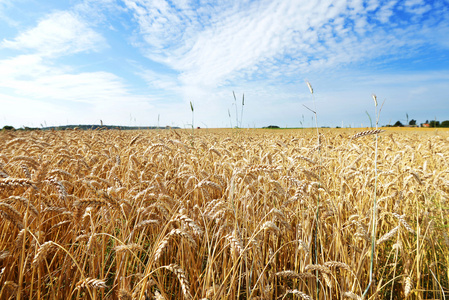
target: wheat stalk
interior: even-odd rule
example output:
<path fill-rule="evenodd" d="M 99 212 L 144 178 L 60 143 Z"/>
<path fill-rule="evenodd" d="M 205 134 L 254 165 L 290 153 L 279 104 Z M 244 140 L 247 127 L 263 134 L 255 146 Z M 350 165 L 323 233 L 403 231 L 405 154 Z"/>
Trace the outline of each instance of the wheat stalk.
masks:
<path fill-rule="evenodd" d="M 184 271 L 179 265 L 175 264 L 171 264 L 167 266 L 162 266 L 165 268 L 169 270 L 175 274 L 177 276 L 181 286 L 185 299 L 192 299 L 192 297 L 190 293 L 190 285 L 188 281 Z"/>
<path fill-rule="evenodd" d="M 9 221 L 13 224 L 21 231 L 24 227 L 22 222 L 23 218 L 21 214 L 12 206 L 11 205 L 6 203 L 0 202 L 0 216 L 1 216 Z"/>
<path fill-rule="evenodd" d="M 314 278 L 316 277 L 312 274 L 308 273 L 298 273 L 294 271 L 288 270 L 284 271 L 281 271 L 276 273 L 275 275 L 280 277 L 293 278 Z"/>
<path fill-rule="evenodd" d="M 186 232 L 182 230 L 178 229 L 174 229 L 169 232 L 167 236 L 162 239 L 157 246 L 156 249 L 154 256 L 154 261 L 158 261 L 161 255 L 162 255 L 162 251 L 165 249 L 169 242 L 170 237 L 175 236 L 179 236 L 187 240 L 192 246 L 196 248 L 198 246 L 197 245 L 194 239 Z"/>
<path fill-rule="evenodd" d="M 127 290 L 125 289 L 120 289 L 119 292 L 119 300 L 132 300 L 133 298 L 132 294 Z"/>
<path fill-rule="evenodd" d="M 369 130 L 360 132 L 351 137 L 351 139 L 355 139 L 366 136 L 371 135 L 376 135 L 385 131 L 386 130 L 376 129 L 374 130 Z"/>
<path fill-rule="evenodd" d="M 414 234 L 415 234 L 415 232 L 411 226 L 407 223 L 404 217 L 404 215 L 400 215 L 396 213 L 392 213 L 392 215 L 396 217 L 405 228 L 410 232 Z"/>
<path fill-rule="evenodd" d="M 46 258 L 51 251 L 56 247 L 53 241 L 48 241 L 40 245 L 40 246 L 36 254 L 33 259 L 32 264 L 34 267 L 38 267 Z"/>
<path fill-rule="evenodd" d="M 343 293 L 343 297 L 357 300 L 362 300 L 362 297 L 361 297 L 354 293 L 350 291 L 345 292 Z"/>
<path fill-rule="evenodd" d="M 329 262 L 325 262 L 324 265 L 325 266 L 329 268 L 333 267 L 340 268 L 344 269 L 350 272 L 353 272 L 351 268 L 346 263 L 334 261 L 327 261 Z"/>
<path fill-rule="evenodd" d="M 35 185 L 35 184 L 31 179 L 25 178 L 13 178 L 7 177 L 9 178 L 1 178 L 0 181 L 0 188 L 6 188 L 25 187 L 32 187 L 36 188 Z"/>
<path fill-rule="evenodd" d="M 377 245 L 381 245 L 380 244 L 387 241 L 391 238 L 398 232 L 399 228 L 399 226 L 397 226 L 390 231 L 384 235 L 379 239 L 377 241 Z"/>
<path fill-rule="evenodd" d="M 133 252 L 136 251 L 142 251 L 143 249 L 144 248 L 140 245 L 135 243 L 131 243 L 131 244 L 120 245 L 115 247 L 114 250 L 115 250 L 117 254 L 121 254 L 127 251 Z"/>
<path fill-rule="evenodd" d="M 404 296 L 407 297 L 409 296 L 412 289 L 413 282 L 410 276 L 408 276 L 405 278 L 404 291 Z"/>
<path fill-rule="evenodd" d="M 106 282 L 103 280 L 88 277 L 83 280 L 80 280 L 76 285 L 76 289 L 87 288 L 89 288 L 102 289 L 107 287 Z"/>
<path fill-rule="evenodd" d="M 330 274 L 331 272 L 331 270 L 326 266 L 321 265 L 317 264 L 313 265 L 307 265 L 304 270 L 307 271 L 314 271 L 316 270 L 321 272 L 324 273 Z"/>
<path fill-rule="evenodd" d="M 303 299 L 308 300 L 313 300 L 312 297 L 298 290 L 294 289 L 295 290 L 288 290 L 287 289 L 286 294 L 293 294 Z"/>

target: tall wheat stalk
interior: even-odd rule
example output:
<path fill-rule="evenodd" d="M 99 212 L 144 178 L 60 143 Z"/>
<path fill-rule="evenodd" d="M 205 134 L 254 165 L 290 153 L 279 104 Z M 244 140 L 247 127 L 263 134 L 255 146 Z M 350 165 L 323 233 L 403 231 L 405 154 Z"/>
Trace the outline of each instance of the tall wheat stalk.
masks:
<path fill-rule="evenodd" d="M 233 90 L 234 103 L 236 114 L 236 124 L 237 128 L 239 126 L 238 117 L 238 111 L 236 98 L 235 93 Z"/>
<path fill-rule="evenodd" d="M 190 105 L 192 116 L 192 123 L 191 125 L 192 129 L 191 144 L 193 147 L 194 143 L 194 107 L 191 101 L 190 100 Z"/>
<path fill-rule="evenodd" d="M 375 255 L 376 243 L 377 216 L 377 191 L 378 171 L 377 167 L 378 153 L 378 137 L 379 131 L 378 127 L 380 112 L 382 108 L 378 109 L 377 95 L 373 94 L 372 97 L 374 101 L 376 117 L 375 142 L 375 155 L 374 164 L 375 180 L 373 197 L 371 225 L 372 229 L 371 238 L 371 249 L 370 264 L 369 277 L 369 281 L 368 285 L 365 290 L 362 297 L 364 298 L 366 296 L 373 281 L 374 256 Z"/>
<path fill-rule="evenodd" d="M 321 182 L 321 174 L 322 160 L 321 151 L 320 136 L 318 126 L 317 118 L 316 105 L 313 88 L 308 80 L 306 83 L 313 98 L 314 110 L 311 109 L 304 105 L 307 109 L 311 111 L 315 116 L 315 125 L 317 137 L 317 143 L 316 147 L 318 148 L 319 160 L 319 168 L 318 181 L 319 185 L 318 188 L 320 188 Z M 320 196 L 320 192 L 317 194 L 316 205 L 315 222 L 314 245 L 315 251 L 314 256 L 315 260 L 315 264 L 318 265 L 318 249 L 319 243 L 318 239 L 319 239 L 318 235 L 319 229 L 319 214 Z M 318 269 L 316 272 L 316 298 L 319 299 L 319 284 Z"/>
<path fill-rule="evenodd" d="M 243 116 L 243 110 L 245 103 L 245 98 L 243 93 L 242 100 L 241 115 L 240 122 L 240 126 L 242 129 L 243 124 L 242 126 Z"/>

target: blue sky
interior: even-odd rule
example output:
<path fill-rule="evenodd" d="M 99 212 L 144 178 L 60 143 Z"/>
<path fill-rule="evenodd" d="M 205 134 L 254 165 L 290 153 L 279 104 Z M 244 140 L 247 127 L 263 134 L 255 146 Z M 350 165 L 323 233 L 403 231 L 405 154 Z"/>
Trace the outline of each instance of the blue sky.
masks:
<path fill-rule="evenodd" d="M 74 124 L 100 124 L 152 126 L 159 125 L 189 127 L 192 119 L 189 102 L 194 103 L 195 127 L 230 127 L 240 123 L 245 127 L 259 127 L 273 125 L 293 127 L 312 126 L 312 113 L 303 106 L 316 107 L 319 126 L 369 126 L 367 111 L 374 120 L 375 111 L 372 94 L 376 94 L 380 103 L 385 101 L 380 116 L 380 124 L 386 124 L 414 119 L 420 123 L 430 119 L 449 120 L 449 0 L 431 1 L 414 0 L 398 1 L 337 1 L 267 0 L 253 1 L 165 0 L 74 0 L 68 1 L 0 0 L 0 125 L 27 126 L 35 127 Z M 314 88 L 315 104 L 306 83 L 307 79 Z M 244 110 L 241 118 L 241 101 L 243 92 L 245 96 Z"/>

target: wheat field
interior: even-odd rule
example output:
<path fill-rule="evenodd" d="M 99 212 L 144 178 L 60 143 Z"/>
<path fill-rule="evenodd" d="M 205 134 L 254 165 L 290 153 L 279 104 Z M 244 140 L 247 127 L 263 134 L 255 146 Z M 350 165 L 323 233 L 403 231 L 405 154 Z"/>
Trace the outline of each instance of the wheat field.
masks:
<path fill-rule="evenodd" d="M 431 130 L 386 131 L 378 134 L 377 161 L 375 165 L 375 134 L 353 136 L 359 131 L 346 129 L 320 129 L 319 142 L 315 130 L 202 130 L 99 131 L 0 131 L 0 299 L 361 299 L 365 291 L 364 299 L 449 299 L 449 197 L 449 131 Z M 373 223 L 375 227 L 372 282 L 370 276 Z M 373 215 L 373 200 L 377 209 Z"/>

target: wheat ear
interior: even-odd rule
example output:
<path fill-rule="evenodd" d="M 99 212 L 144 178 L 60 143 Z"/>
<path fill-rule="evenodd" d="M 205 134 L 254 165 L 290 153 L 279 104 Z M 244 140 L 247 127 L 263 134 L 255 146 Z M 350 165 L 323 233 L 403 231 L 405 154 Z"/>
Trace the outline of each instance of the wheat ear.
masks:
<path fill-rule="evenodd" d="M 13 207 L 9 204 L 5 203 L 1 202 L 3 203 L 0 203 L 0 215 L 4 218 L 8 220 L 13 224 L 20 230 L 24 229 L 23 228 L 22 217 L 20 213 Z"/>
<path fill-rule="evenodd" d="M 375 130 L 371 130 L 360 132 L 354 135 L 351 139 L 355 139 L 366 136 L 371 135 L 375 135 L 383 132 L 386 130 L 377 129 Z"/>
<path fill-rule="evenodd" d="M 105 281 L 103 280 L 87 277 L 86 279 L 79 281 L 76 285 L 76 287 L 77 289 L 90 287 L 95 288 L 105 288 L 107 287 Z"/>
<path fill-rule="evenodd" d="M 300 291 L 295 289 L 296 290 L 287 290 L 286 294 L 293 294 L 302 298 L 302 299 L 309 300 L 313 300 L 312 297 Z"/>
<path fill-rule="evenodd" d="M 51 241 L 47 241 L 40 246 L 32 262 L 32 265 L 35 267 L 39 266 L 45 259 L 48 255 L 55 247 L 54 243 Z"/>
<path fill-rule="evenodd" d="M 175 264 L 171 264 L 163 267 L 173 272 L 176 276 L 177 276 L 180 283 L 185 298 L 188 299 L 192 299 L 192 297 L 190 293 L 190 286 L 185 273 L 181 267 L 179 265 Z"/>

